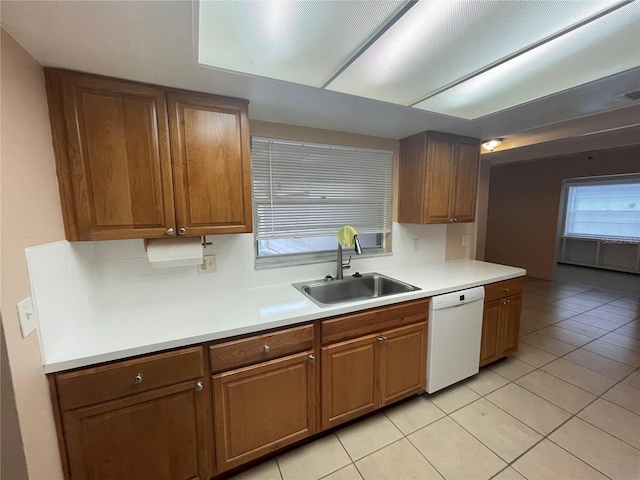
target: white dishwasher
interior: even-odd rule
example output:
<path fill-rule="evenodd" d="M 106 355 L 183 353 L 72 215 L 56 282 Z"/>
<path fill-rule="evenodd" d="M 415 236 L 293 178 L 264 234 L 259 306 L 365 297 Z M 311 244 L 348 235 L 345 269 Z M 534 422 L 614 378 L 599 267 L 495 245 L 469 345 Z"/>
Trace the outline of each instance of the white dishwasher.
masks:
<path fill-rule="evenodd" d="M 432 297 L 429 304 L 427 367 L 427 392 L 432 393 L 473 375 L 479 372 L 479 362 L 485 289 L 481 286 Z"/>

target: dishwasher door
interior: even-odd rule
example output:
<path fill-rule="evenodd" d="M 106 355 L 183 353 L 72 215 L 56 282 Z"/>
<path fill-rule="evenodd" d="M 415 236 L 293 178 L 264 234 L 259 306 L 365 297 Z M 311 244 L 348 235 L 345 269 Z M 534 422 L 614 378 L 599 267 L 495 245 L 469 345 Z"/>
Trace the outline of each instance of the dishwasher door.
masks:
<path fill-rule="evenodd" d="M 431 298 L 430 305 L 428 331 L 427 373 L 427 392 L 432 393 L 473 375 L 479 372 L 479 362 L 484 304 L 484 287 L 476 287 L 472 289 L 451 293 Z"/>

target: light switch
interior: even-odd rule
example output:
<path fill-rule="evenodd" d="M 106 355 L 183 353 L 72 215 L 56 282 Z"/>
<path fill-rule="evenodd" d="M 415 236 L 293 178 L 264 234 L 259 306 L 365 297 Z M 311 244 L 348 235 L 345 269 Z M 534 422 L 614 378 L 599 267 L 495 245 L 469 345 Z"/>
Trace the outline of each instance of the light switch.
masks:
<path fill-rule="evenodd" d="M 36 326 L 35 316 L 34 311 L 33 305 L 31 297 L 28 297 L 21 301 L 17 305 L 18 313 L 20 321 L 21 329 L 23 338 L 26 338 L 29 334 L 35 330 Z"/>

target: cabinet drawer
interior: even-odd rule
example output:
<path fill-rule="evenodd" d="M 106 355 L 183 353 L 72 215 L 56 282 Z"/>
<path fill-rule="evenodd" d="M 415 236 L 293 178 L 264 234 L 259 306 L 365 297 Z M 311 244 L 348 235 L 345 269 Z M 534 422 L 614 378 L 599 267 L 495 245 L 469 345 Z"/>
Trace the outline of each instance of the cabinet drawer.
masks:
<path fill-rule="evenodd" d="M 146 357 L 67 373 L 57 374 L 56 379 L 60 404 L 63 411 L 118 398 L 189 380 L 198 378 L 203 376 L 203 357 L 202 348 L 196 347 L 187 349 L 159 354 Z"/>
<path fill-rule="evenodd" d="M 369 310 L 322 321 L 322 345 L 337 342 L 364 335 L 381 332 L 381 331 L 426 320 L 428 319 L 428 311 L 429 299 L 423 299 Z"/>
<path fill-rule="evenodd" d="M 210 362 L 212 374 L 291 354 L 313 349 L 313 324 L 302 326 L 260 335 L 253 336 L 234 341 L 214 345 L 209 347 Z"/>
<path fill-rule="evenodd" d="M 487 303 L 504 297 L 522 293 L 523 287 L 523 278 L 521 277 L 485 285 L 485 303 Z"/>

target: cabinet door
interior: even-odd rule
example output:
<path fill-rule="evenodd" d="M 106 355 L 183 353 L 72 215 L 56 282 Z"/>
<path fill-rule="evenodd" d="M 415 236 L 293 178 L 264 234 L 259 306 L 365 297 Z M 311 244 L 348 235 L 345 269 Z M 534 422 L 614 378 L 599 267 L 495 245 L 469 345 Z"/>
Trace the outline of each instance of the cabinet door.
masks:
<path fill-rule="evenodd" d="M 68 240 L 92 240 L 157 237 L 166 235 L 166 229 L 174 227 L 175 220 L 165 94 L 164 90 L 146 85 L 48 69 L 46 76 L 52 127 L 58 166 L 65 224 Z"/>
<path fill-rule="evenodd" d="M 187 235 L 223 234 L 252 232 L 252 223 L 249 134 L 247 117 L 248 107 L 246 101 L 208 95 L 181 93 L 168 93 L 168 99 L 178 230 L 183 229 Z"/>
<path fill-rule="evenodd" d="M 315 393 L 315 358 L 311 357 L 313 350 L 239 369 L 213 376 L 214 409 L 218 465 L 220 471 L 229 469 L 304 438 L 315 433 L 315 412 L 317 407 Z"/>
<path fill-rule="evenodd" d="M 380 390 L 381 406 L 386 405 L 409 395 L 423 391 L 426 386 L 427 327 L 427 321 L 419 324 L 387 331 L 380 334 L 383 341 L 379 342 L 380 354 Z"/>
<path fill-rule="evenodd" d="M 68 411 L 63 414 L 65 436 L 71 479 L 164 479 L 168 480 L 207 479 L 214 473 L 210 465 L 212 432 L 208 404 L 210 400 L 204 389 L 197 388 L 196 381 L 190 381 L 100 404 Z"/>
<path fill-rule="evenodd" d="M 480 147 L 478 143 L 468 142 L 463 139 L 459 139 L 456 145 L 456 159 L 454 171 L 452 177 L 456 187 L 452 189 L 452 205 L 451 216 L 457 222 L 473 222 L 475 218 L 475 211 Z"/>
<path fill-rule="evenodd" d="M 480 355 L 480 366 L 483 366 L 496 360 L 499 356 L 501 348 L 498 344 L 498 335 L 502 300 L 486 303 L 484 307 L 482 331 Z"/>
<path fill-rule="evenodd" d="M 375 384 L 377 360 L 377 335 L 369 335 L 363 337 L 327 346 L 322 348 L 322 429 L 327 429 L 372 411 L 378 407 L 379 402 Z"/>
<path fill-rule="evenodd" d="M 506 298 L 501 305 L 500 324 L 498 335 L 498 341 L 500 348 L 500 356 L 505 356 L 517 350 L 519 337 L 519 329 L 521 309 L 521 296 L 517 295 Z"/>
<path fill-rule="evenodd" d="M 424 204 L 423 223 L 447 223 L 451 217 L 450 214 L 452 202 L 451 195 L 455 186 L 452 176 L 452 168 L 454 160 L 454 137 L 446 135 L 429 132 L 427 139 L 427 160 L 425 200 Z"/>

